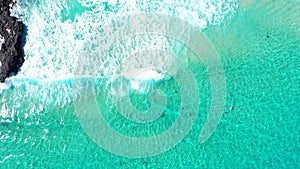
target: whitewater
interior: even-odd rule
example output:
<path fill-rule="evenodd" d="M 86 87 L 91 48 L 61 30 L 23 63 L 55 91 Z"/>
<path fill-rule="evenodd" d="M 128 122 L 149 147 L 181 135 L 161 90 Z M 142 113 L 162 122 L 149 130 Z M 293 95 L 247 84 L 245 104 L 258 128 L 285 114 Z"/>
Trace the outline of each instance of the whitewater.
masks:
<path fill-rule="evenodd" d="M 92 41 L 94 33 L 100 31 L 104 26 L 121 17 L 134 14 L 145 13 L 154 13 L 165 14 L 178 17 L 185 20 L 203 30 L 209 26 L 224 24 L 234 17 L 238 4 L 238 0 L 231 0 L 227 1 L 219 0 L 193 0 L 185 1 L 181 0 L 171 1 L 141 1 L 135 0 L 131 1 L 119 0 L 106 1 L 104 0 L 59 0 L 55 1 L 51 0 L 22 0 L 17 3 L 15 7 L 11 10 L 12 14 L 17 17 L 27 26 L 26 44 L 24 48 L 25 54 L 25 62 L 17 75 L 10 78 L 3 84 L 0 85 L 2 112 L 11 111 L 20 105 L 9 106 L 8 103 L 14 102 L 20 104 L 27 99 L 31 100 L 38 99 L 44 105 L 62 107 L 71 103 L 73 98 L 72 89 L 72 79 L 74 76 L 74 68 L 81 52 L 87 49 L 85 47 L 86 42 Z M 122 54 L 115 51 L 104 58 L 103 63 L 109 63 L 100 66 L 99 78 L 109 78 L 116 69 L 116 64 L 122 60 Z M 45 109 L 39 105 L 27 109 L 30 112 L 39 112 Z M 159 43 L 168 45 L 167 39 L 163 37 L 155 40 Z M 155 38 L 151 37 L 143 41 L 149 45 Z M 14 93 L 14 98 L 8 96 L 10 92 Z M 2 117 L 7 116 L 11 113 L 2 113 Z"/>

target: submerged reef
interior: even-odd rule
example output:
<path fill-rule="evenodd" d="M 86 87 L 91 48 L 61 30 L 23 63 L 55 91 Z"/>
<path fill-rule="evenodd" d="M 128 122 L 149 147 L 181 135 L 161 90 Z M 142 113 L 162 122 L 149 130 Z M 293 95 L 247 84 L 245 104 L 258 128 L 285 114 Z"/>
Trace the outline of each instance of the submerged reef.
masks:
<path fill-rule="evenodd" d="M 15 0 L 0 0 L 0 46 L 1 44 L 0 53 L 0 82 L 4 82 L 6 78 L 13 74 L 17 74 L 20 68 L 25 61 L 24 57 L 24 53 L 23 49 L 25 41 L 26 29 L 25 25 L 22 22 L 18 21 L 16 17 L 11 16 L 10 10 L 16 2 Z"/>

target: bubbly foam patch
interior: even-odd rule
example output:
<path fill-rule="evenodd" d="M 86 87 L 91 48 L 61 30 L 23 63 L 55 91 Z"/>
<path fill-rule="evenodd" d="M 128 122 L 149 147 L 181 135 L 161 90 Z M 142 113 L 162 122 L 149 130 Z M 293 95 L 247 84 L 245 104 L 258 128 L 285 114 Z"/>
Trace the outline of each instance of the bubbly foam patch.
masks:
<path fill-rule="evenodd" d="M 195 0 L 185 1 L 181 0 L 177 1 L 139 1 L 133 0 L 129 2 L 124 0 L 102 1 L 104 0 L 57 0 L 59 1 L 47 0 L 38 1 L 32 0 L 24 0 L 17 4 L 12 13 L 25 23 L 28 27 L 28 32 L 27 41 L 25 47 L 26 61 L 17 77 L 23 77 L 36 78 L 42 80 L 49 80 L 65 78 L 73 75 L 76 59 L 82 48 L 85 40 L 89 40 L 94 33 L 98 31 L 106 24 L 113 20 L 125 15 L 146 12 L 157 12 L 177 16 L 182 18 L 203 29 L 210 25 L 221 24 L 226 18 L 231 18 L 234 14 L 237 4 L 237 0 L 225 1 L 219 1 Z M 72 21 L 72 15 L 75 15 L 75 19 Z"/>
<path fill-rule="evenodd" d="M 26 89 L 27 95 L 34 95 L 43 100 L 49 100 L 45 104 L 56 103 L 62 101 L 61 105 L 64 105 L 70 101 L 71 85 L 63 86 L 59 85 L 53 90 L 54 86 L 48 86 L 45 81 L 54 81 L 66 79 L 73 77 L 74 69 L 77 59 L 84 50 L 92 50 L 86 46 L 86 41 L 94 41 L 93 36 L 106 25 L 119 18 L 126 15 L 142 13 L 148 12 L 166 14 L 176 16 L 186 20 L 200 29 L 204 29 L 210 25 L 220 25 L 227 19 L 232 18 L 237 7 L 237 0 L 222 1 L 208 0 L 184 0 L 169 1 L 155 0 L 148 1 L 142 0 L 108 0 L 110 1 L 100 0 L 23 0 L 18 2 L 11 12 L 28 26 L 28 34 L 24 48 L 26 60 L 17 76 L 8 80 L 4 85 L 0 86 L 1 89 L 14 88 L 23 88 L 22 82 L 26 86 L 32 86 L 31 81 L 36 81 L 40 84 Z M 104 77 L 110 76 L 117 69 L 115 63 L 119 63 L 126 58 L 122 52 L 132 50 L 130 49 L 125 49 L 121 51 L 117 49 L 108 52 L 101 61 L 101 65 L 97 76 Z M 161 38 L 156 40 L 158 48 L 168 46 L 167 39 Z M 144 46 L 139 47 L 151 46 L 153 42 L 153 38 L 144 39 Z M 120 46 L 124 48 L 131 41 L 129 40 L 125 44 Z M 59 96 L 54 96 L 55 91 Z M 89 52 L 96 52 L 96 49 Z M 128 55 L 133 54 L 130 51 Z"/>
<path fill-rule="evenodd" d="M 24 123 L 28 125 L 34 125 L 46 120 L 44 118 L 46 113 L 50 110 L 63 108 L 71 103 L 73 99 L 73 94 L 71 90 L 72 87 L 70 82 L 66 81 L 41 82 L 37 80 L 22 78 L 12 78 L 4 84 L 1 84 L 3 88 L 15 88 L 12 90 L 0 90 L 0 123 L 11 123 L 15 122 L 20 123 Z"/>

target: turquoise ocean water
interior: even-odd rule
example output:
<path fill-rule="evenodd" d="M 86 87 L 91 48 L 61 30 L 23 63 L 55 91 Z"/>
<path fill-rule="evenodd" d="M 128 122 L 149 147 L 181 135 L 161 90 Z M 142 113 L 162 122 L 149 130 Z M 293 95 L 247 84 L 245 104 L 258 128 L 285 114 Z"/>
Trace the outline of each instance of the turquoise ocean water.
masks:
<path fill-rule="evenodd" d="M 28 26 L 27 42 L 25 48 L 26 62 L 17 76 L 9 79 L 0 90 L 0 168 L 300 168 L 300 37 L 300 1 L 273 0 L 209 1 L 181 1 L 176 2 L 152 1 L 132 1 L 132 3 L 120 1 L 74 0 L 63 1 L 33 0 L 22 0 L 13 12 Z M 202 30 L 219 54 L 225 72 L 227 93 L 224 113 L 213 135 L 206 142 L 199 144 L 198 137 L 207 116 L 211 101 L 210 81 L 206 69 L 200 60 L 195 60 L 192 51 L 182 52 L 182 44 L 169 50 L 178 54 L 185 53 L 182 57 L 188 59 L 187 65 L 197 79 L 201 102 L 196 123 L 186 137 L 172 149 L 162 154 L 147 158 L 129 158 L 116 155 L 103 149 L 93 142 L 83 130 L 75 112 L 73 87 L 74 83 L 73 77 L 75 64 L 87 41 L 108 22 L 122 16 L 143 12 L 156 12 L 181 17 Z M 105 120 L 118 132 L 134 137 L 149 137 L 157 135 L 172 126 L 179 114 L 180 107 L 180 89 L 173 79 L 165 77 L 152 85 L 165 92 L 168 102 L 165 108 L 166 114 L 156 121 L 148 124 L 140 124 L 129 121 L 120 115 L 116 115 L 117 110 L 111 102 L 105 83 L 114 69 L 114 63 L 118 61 L 119 52 L 113 51 L 109 56 L 116 57 L 116 61 L 111 58 L 104 60 L 105 64 L 100 66 L 101 72 L 95 83 L 96 100 L 103 113 Z M 150 105 L 147 93 L 136 93 L 132 91 L 130 95 L 132 103 L 139 110 L 148 110 Z"/>

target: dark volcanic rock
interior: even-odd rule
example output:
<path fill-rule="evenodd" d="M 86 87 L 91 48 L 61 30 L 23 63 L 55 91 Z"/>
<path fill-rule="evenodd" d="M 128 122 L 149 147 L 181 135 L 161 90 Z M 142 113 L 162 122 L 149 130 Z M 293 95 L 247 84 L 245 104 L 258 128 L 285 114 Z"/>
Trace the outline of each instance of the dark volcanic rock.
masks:
<path fill-rule="evenodd" d="M 24 37 L 25 33 L 24 34 L 25 26 L 22 22 L 18 21 L 16 17 L 14 17 L 10 16 L 10 8 L 16 3 L 12 0 L 0 0 L 0 33 L 1 37 L 3 37 L 5 42 L 2 45 L 0 52 L 0 60 L 2 64 L 0 68 L 0 82 L 4 82 L 7 77 L 12 73 L 16 74 L 22 65 L 24 61 L 24 54 L 23 50 L 24 42 L 25 42 L 22 37 Z"/>

